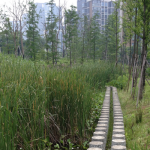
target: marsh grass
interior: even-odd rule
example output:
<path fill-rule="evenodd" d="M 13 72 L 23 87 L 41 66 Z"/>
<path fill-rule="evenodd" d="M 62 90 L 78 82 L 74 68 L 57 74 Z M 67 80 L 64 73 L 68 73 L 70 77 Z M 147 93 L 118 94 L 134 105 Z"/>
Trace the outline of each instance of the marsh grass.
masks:
<path fill-rule="evenodd" d="M 34 62 L 17 58 L 17 59 L 12 56 L 8 56 L 0 55 L 0 145 L 1 149 L 10 150 L 16 149 L 18 150 L 21 148 L 25 150 L 37 149 L 42 150 L 50 147 L 53 145 L 58 143 L 63 146 L 67 143 L 67 139 L 70 138 L 73 143 L 83 144 L 85 136 L 88 137 L 87 130 L 87 121 L 91 118 L 94 106 L 94 97 L 95 89 L 103 89 L 106 82 L 110 81 L 115 75 L 121 72 L 118 70 L 114 70 L 114 74 L 112 76 L 112 65 L 104 63 L 98 64 L 92 64 L 79 66 L 75 66 L 71 68 L 56 66 L 51 68 L 44 62 Z M 63 140 L 62 144 L 59 142 Z"/>

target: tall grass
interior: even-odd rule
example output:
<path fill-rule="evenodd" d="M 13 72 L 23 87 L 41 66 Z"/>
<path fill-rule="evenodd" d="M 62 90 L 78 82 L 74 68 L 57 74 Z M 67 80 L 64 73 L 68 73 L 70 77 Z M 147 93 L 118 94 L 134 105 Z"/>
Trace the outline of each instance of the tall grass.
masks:
<path fill-rule="evenodd" d="M 108 82 L 112 77 L 111 73 L 112 69 L 110 64 L 101 64 L 80 66 L 71 68 L 62 68 L 56 67 L 50 69 L 45 63 L 41 62 L 36 63 L 18 58 L 8 56 L 0 55 L 0 148 L 6 150 L 20 149 L 21 148 L 25 150 L 36 149 L 43 149 L 48 146 L 48 142 L 59 143 L 61 137 L 65 137 L 67 141 L 68 138 L 76 138 L 77 134 L 81 139 L 85 134 L 86 130 L 85 129 L 86 121 L 91 117 L 92 103 L 93 103 L 92 98 L 93 88 L 103 88 L 106 82 Z M 117 70 L 113 71 L 117 74 L 120 72 Z"/>
<path fill-rule="evenodd" d="M 78 72 L 84 76 L 85 76 L 86 82 L 90 84 L 93 88 L 104 89 L 104 88 L 106 84 L 107 83 L 112 80 L 117 78 L 121 73 L 121 69 L 118 65 L 118 68 L 114 67 L 114 64 L 108 63 L 109 62 L 105 62 L 101 61 L 103 62 L 93 63 L 87 64 L 76 68 Z"/>

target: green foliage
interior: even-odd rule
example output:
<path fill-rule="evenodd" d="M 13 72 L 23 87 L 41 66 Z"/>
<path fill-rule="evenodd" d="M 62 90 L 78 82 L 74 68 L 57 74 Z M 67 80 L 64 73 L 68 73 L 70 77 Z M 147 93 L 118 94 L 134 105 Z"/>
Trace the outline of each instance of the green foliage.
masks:
<path fill-rule="evenodd" d="M 98 96 L 95 103 L 94 89 L 104 87 L 106 82 L 110 80 L 111 66 L 105 63 L 101 63 L 96 65 L 92 64 L 88 65 L 69 68 L 50 68 L 43 62 L 36 63 L 31 61 L 23 60 L 20 58 L 0 55 L 0 103 L 0 144 L 2 149 L 22 148 L 23 149 L 37 149 L 43 149 L 47 146 L 51 147 L 57 146 L 61 136 L 65 134 L 64 143 L 67 144 L 67 139 L 70 138 L 71 142 L 74 137 L 84 138 L 84 135 L 88 135 L 88 128 L 87 123 L 92 116 L 94 122 L 99 114 L 99 109 L 102 105 L 102 96 Z M 53 146 L 48 142 L 55 144 Z M 49 138 L 49 141 L 44 141 Z"/>
<path fill-rule="evenodd" d="M 136 122 L 137 124 L 142 122 L 142 117 L 143 111 L 141 109 L 137 109 L 136 116 Z"/>
<path fill-rule="evenodd" d="M 0 17 L 0 18 L 3 23 L 3 28 L 1 25 L 0 30 L 1 30 L 0 35 L 0 43 L 1 51 L 6 54 L 6 53 L 8 54 L 12 54 L 14 51 L 13 52 L 14 48 L 13 50 L 14 46 L 14 43 L 12 35 L 12 26 L 10 22 L 10 19 L 6 17 L 8 16 L 6 16 L 1 14 Z"/>
<path fill-rule="evenodd" d="M 150 119 L 149 116 L 149 110 L 150 106 L 149 97 L 149 91 L 150 89 L 148 84 L 146 83 L 144 96 L 139 106 L 139 108 L 135 108 L 135 100 L 134 102 L 131 98 L 131 93 L 124 90 L 120 90 L 120 92 L 118 92 L 118 95 L 120 100 L 123 113 L 124 121 L 125 133 L 126 139 L 126 143 L 127 149 L 140 150 L 148 150 L 150 145 L 150 141 L 149 126 Z"/>
<path fill-rule="evenodd" d="M 125 130 L 125 134 L 127 141 L 131 141 L 132 140 L 133 128 L 134 124 L 135 126 L 135 114 L 129 114 L 131 115 L 124 116 L 124 120 Z M 130 130 L 127 129 L 130 128 Z"/>
<path fill-rule="evenodd" d="M 76 11 L 76 7 L 72 5 L 70 9 L 64 11 L 64 23 L 61 14 L 59 18 L 54 12 L 54 4 L 55 6 L 54 0 L 50 0 L 47 4 L 49 8 L 47 15 L 46 22 L 41 22 L 45 28 L 44 33 L 44 38 L 40 37 L 39 33 L 38 24 L 39 19 L 40 15 L 36 13 L 36 7 L 33 1 L 30 1 L 27 8 L 28 8 L 26 16 L 26 20 L 22 19 L 22 25 L 27 22 L 25 33 L 27 40 L 24 41 L 23 45 L 25 53 L 25 58 L 38 61 L 39 59 L 45 60 L 50 64 L 57 64 L 58 60 L 62 54 L 58 52 L 59 46 L 59 33 L 62 32 L 63 36 L 63 56 L 67 57 L 70 61 L 70 65 L 74 63 L 78 63 L 79 62 L 83 64 L 87 61 L 92 61 L 96 62 L 100 59 L 102 60 L 106 58 L 104 53 L 105 53 L 107 48 L 107 60 L 114 62 L 115 54 L 115 19 L 113 14 L 108 18 L 108 22 L 106 32 L 101 33 L 98 19 L 100 18 L 96 12 L 89 22 L 88 16 L 84 16 L 84 19 L 80 18 Z M 10 33 L 13 33 L 13 40 L 15 40 L 15 52 L 17 47 L 21 47 L 19 31 L 14 32 L 10 32 L 6 37 L 4 33 L 0 33 L 4 36 L 1 36 L 3 40 L 0 40 L 0 45 L 2 45 L 2 49 L 8 53 L 14 53 L 13 46 L 6 44 L 7 38 L 8 37 L 10 38 L 8 44 L 14 44 L 11 39 Z M 9 29 L 13 30 L 13 25 L 10 25 Z M 60 8 L 60 15 L 63 11 Z M 58 24 L 60 24 L 60 28 L 58 30 Z M 19 24 L 19 22 L 16 26 L 16 29 Z M 119 21 L 118 23 L 118 29 L 119 27 Z"/>
<path fill-rule="evenodd" d="M 30 1 L 29 4 L 29 10 L 27 16 L 27 26 L 26 24 L 27 28 L 27 36 L 26 34 L 27 38 L 27 48 L 26 52 L 29 57 L 33 60 L 35 61 L 36 59 L 37 53 L 38 55 L 40 48 L 39 50 L 40 44 L 39 46 L 40 40 L 40 38 L 38 26 L 39 15 L 36 12 L 36 6 L 33 1 Z"/>
<path fill-rule="evenodd" d="M 109 60 L 108 59 L 110 60 L 108 61 L 114 62 L 116 57 L 116 31 L 118 35 L 119 31 L 119 21 L 118 16 L 116 19 L 116 10 L 113 14 L 108 16 L 108 18 L 107 23 L 105 27 L 105 31 L 103 31 L 104 34 L 102 35 L 103 47 L 104 51 L 105 49 L 105 59 Z M 117 36 L 117 47 L 119 50 L 119 36 Z M 116 21 L 117 23 L 117 32 L 116 29 Z M 101 56 L 103 56 L 102 54 Z M 118 56 L 118 53 L 117 54 Z"/>
<path fill-rule="evenodd" d="M 100 38 L 101 34 L 100 33 L 99 24 L 97 20 L 96 19 L 100 17 L 96 14 L 92 17 L 89 28 L 90 29 L 88 34 L 89 38 L 88 36 L 89 42 L 88 41 L 89 47 L 89 55 L 91 59 L 95 62 L 96 58 L 99 57 L 99 48 L 100 44 L 99 46 Z"/>
<path fill-rule="evenodd" d="M 70 62 L 70 67 L 72 64 L 72 55 L 74 47 L 75 40 L 78 34 L 78 25 L 79 17 L 76 11 L 76 7 L 75 6 L 71 6 L 71 9 L 67 10 L 65 10 L 65 22 L 66 30 L 64 36 L 65 41 L 64 39 L 64 41 L 67 52 L 67 56 L 69 56 Z"/>
<path fill-rule="evenodd" d="M 120 75 L 121 73 L 119 67 L 117 69 L 116 67 L 114 68 L 113 64 L 104 62 L 103 61 L 99 61 L 101 62 L 95 64 L 93 63 L 89 64 L 89 63 L 84 65 L 79 68 L 78 67 L 79 72 L 81 75 L 85 75 L 86 82 L 88 82 L 93 88 L 97 88 L 99 89 L 104 88 L 107 83 L 114 79 L 115 79 L 117 74 Z"/>
<path fill-rule="evenodd" d="M 150 77 L 150 68 L 147 68 L 146 71 L 146 76 Z"/>
<path fill-rule="evenodd" d="M 121 75 L 123 76 L 119 76 L 116 80 L 113 80 L 107 84 L 107 85 L 116 87 L 120 89 L 124 89 L 126 87 L 128 80 L 128 76 L 126 75 Z"/>
<path fill-rule="evenodd" d="M 100 113 L 99 109 L 100 110 L 101 110 L 104 97 L 104 93 L 99 93 L 99 90 L 97 90 L 93 95 L 94 98 L 92 98 L 93 104 L 92 102 L 92 107 L 91 118 L 86 121 L 86 125 L 88 129 L 88 131 L 92 136 L 95 129 L 95 125 L 96 126 L 99 119 Z"/>
<path fill-rule="evenodd" d="M 46 54 L 46 59 L 49 64 L 49 59 L 51 59 L 52 61 L 53 66 L 55 62 L 56 64 L 58 57 L 58 51 L 57 53 L 58 43 L 59 43 L 58 40 L 57 33 L 58 35 L 57 31 L 58 29 L 57 25 L 58 19 L 54 13 L 54 0 L 50 0 L 47 4 L 49 8 L 49 11 L 47 15 L 48 15 L 46 19 L 45 28 L 45 41 L 46 41 L 45 45 L 47 53 Z"/>
<path fill-rule="evenodd" d="M 150 51 L 148 51 L 147 55 L 147 59 L 150 60 Z"/>
<path fill-rule="evenodd" d="M 88 87 L 87 83 L 85 82 L 84 78 L 80 77 L 74 70 L 70 71 L 53 69 L 53 71 L 47 69 L 46 65 L 44 68 L 39 64 L 35 66 L 33 63 L 29 64 L 22 61 L 18 59 L 18 62 L 7 59 L 12 62 L 10 66 L 7 62 L 3 63 L 6 65 L 0 67 L 2 71 L 4 66 L 8 66 L 7 75 L 1 77 L 1 88 L 4 93 L 1 93 L 1 107 L 2 105 L 1 113 L 2 121 L 4 124 L 1 137 L 3 134 L 5 138 L 9 139 L 13 136 L 14 140 L 18 130 L 20 140 L 16 139 L 14 144 L 19 144 L 24 143 L 22 148 L 28 149 L 29 145 L 25 145 L 33 140 L 41 137 L 45 138 L 50 135 L 54 135 L 56 139 L 60 134 L 60 132 L 65 135 L 65 134 L 70 133 L 74 134 L 76 130 L 74 129 L 78 129 L 79 134 L 81 135 L 85 125 L 85 119 L 89 118 L 90 106 L 92 102 L 90 97 L 91 92 L 87 89 Z M 6 97 L 2 97 L 5 92 L 9 93 Z M 5 140 L 1 140 L 1 145 L 5 144 Z M 9 73 L 12 72 L 12 69 L 17 70 L 10 75 Z M 38 139 L 38 147 L 42 144 Z M 36 142 L 33 142 L 34 147 L 36 147 Z M 3 84 L 2 86 L 2 82 L 6 82 Z M 7 85 L 10 88 L 6 88 Z M 7 121 L 10 121 L 9 125 Z M 56 121 L 57 126 L 55 124 Z M 19 128 L 17 127 L 19 124 Z M 4 81 L 7 80 L 7 82 Z M 4 130 L 7 129 L 7 131 Z M 34 137 L 34 139 L 31 138 Z"/>

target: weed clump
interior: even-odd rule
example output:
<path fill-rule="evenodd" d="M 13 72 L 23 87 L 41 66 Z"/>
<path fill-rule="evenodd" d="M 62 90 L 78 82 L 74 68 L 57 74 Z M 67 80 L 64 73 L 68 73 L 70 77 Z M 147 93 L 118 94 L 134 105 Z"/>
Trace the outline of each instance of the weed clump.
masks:
<path fill-rule="evenodd" d="M 135 116 L 136 120 L 136 124 L 143 122 L 142 121 L 142 116 L 143 112 L 142 109 L 137 109 L 137 111 L 135 115 L 136 117 Z"/>
<path fill-rule="evenodd" d="M 124 76 L 119 76 L 117 79 L 113 80 L 106 84 L 111 86 L 118 87 L 116 88 L 123 90 L 121 89 L 125 89 L 128 81 L 128 79 L 127 75 L 122 75 Z"/>

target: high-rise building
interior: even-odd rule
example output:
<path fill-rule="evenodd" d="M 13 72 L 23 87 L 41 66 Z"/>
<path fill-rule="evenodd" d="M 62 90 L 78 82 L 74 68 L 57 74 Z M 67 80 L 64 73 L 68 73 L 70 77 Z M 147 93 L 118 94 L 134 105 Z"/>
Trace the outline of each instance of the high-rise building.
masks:
<path fill-rule="evenodd" d="M 88 16 L 86 17 L 90 20 L 95 14 L 98 14 L 99 18 L 97 18 L 97 22 L 99 23 L 100 29 L 100 30 L 104 30 L 104 26 L 105 26 L 109 15 L 111 15 L 114 11 L 114 4 L 112 0 L 78 0 L 77 3 L 77 9 L 78 13 L 81 18 L 84 16 Z"/>

